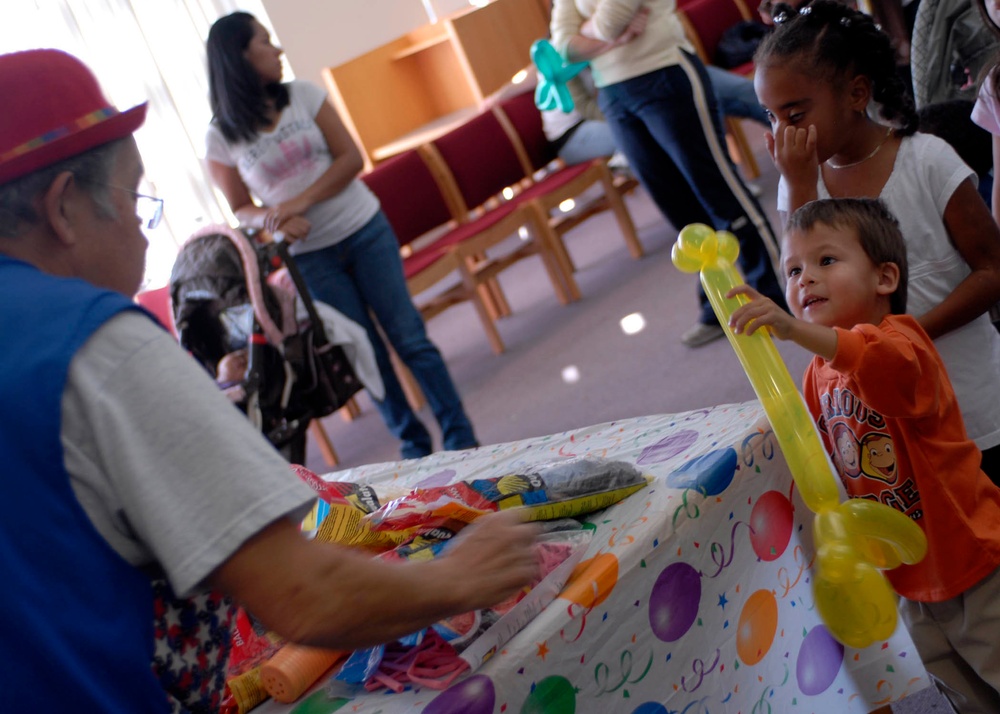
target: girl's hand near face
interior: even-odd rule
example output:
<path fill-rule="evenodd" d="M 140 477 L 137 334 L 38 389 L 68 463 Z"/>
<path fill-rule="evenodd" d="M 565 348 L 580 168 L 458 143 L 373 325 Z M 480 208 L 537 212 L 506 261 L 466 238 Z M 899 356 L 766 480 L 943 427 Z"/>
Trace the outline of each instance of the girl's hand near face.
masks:
<path fill-rule="evenodd" d="M 779 122 L 773 132 L 765 132 L 765 145 L 776 167 L 786 181 L 788 192 L 788 201 L 787 216 L 807 202 L 818 199 L 817 186 L 819 175 L 819 164 L 817 152 L 817 131 L 815 125 L 810 125 L 806 128 L 798 127 Z"/>
<path fill-rule="evenodd" d="M 792 126 L 780 122 L 774 132 L 765 132 L 765 143 L 769 153 L 777 168 L 787 182 L 795 186 L 811 184 L 815 188 L 818 179 L 819 163 L 816 151 L 817 139 L 817 131 L 815 125 L 810 125 L 806 128 Z"/>

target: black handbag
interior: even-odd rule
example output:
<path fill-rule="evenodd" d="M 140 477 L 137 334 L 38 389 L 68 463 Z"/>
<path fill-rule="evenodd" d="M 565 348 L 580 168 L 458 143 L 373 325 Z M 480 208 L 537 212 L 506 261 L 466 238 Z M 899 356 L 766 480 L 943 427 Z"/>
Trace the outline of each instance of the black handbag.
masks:
<path fill-rule="evenodd" d="M 752 60 L 758 46 L 771 29 L 760 22 L 746 20 L 740 22 L 724 31 L 717 46 L 714 61 L 716 65 L 725 68 L 736 68 Z"/>

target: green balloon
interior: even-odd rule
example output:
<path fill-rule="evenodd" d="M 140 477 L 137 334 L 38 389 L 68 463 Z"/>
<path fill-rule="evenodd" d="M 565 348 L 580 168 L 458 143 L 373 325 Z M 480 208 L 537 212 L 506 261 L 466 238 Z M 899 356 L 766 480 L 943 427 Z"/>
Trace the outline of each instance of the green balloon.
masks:
<path fill-rule="evenodd" d="M 538 682 L 523 704 L 520 714 L 574 714 L 576 702 L 576 689 L 566 678 L 559 676 L 550 676 Z"/>
<path fill-rule="evenodd" d="M 339 710 L 352 700 L 342 697 L 331 697 L 322 689 L 315 692 L 303 700 L 292 710 L 292 714 L 331 714 Z"/>

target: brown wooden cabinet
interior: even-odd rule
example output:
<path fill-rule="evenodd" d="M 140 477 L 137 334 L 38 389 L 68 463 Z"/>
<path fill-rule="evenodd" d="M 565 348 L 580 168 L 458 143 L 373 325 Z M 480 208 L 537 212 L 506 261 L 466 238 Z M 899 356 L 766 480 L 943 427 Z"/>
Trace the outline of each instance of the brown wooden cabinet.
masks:
<path fill-rule="evenodd" d="M 548 35 L 548 18 L 543 0 L 494 0 L 485 6 L 469 8 L 424 26 L 341 65 L 325 68 L 323 74 L 330 96 L 362 152 L 368 168 L 382 160 L 438 136 L 479 111 L 485 98 L 504 87 L 518 71 L 530 65 L 530 44 Z"/>

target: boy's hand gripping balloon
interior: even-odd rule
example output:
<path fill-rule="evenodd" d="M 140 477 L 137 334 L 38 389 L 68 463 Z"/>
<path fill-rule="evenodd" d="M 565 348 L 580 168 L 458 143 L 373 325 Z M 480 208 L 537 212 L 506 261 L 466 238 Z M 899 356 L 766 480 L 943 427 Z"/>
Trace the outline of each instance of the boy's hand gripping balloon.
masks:
<path fill-rule="evenodd" d="M 548 40 L 542 39 L 534 42 L 530 50 L 531 58 L 537 69 L 540 76 L 535 93 L 535 103 L 540 110 L 546 111 L 558 108 L 567 114 L 573 110 L 574 102 L 566 84 L 571 79 L 587 66 L 589 62 L 582 62 L 567 64 L 564 59 Z"/>
<path fill-rule="evenodd" d="M 811 418 L 771 338 L 764 329 L 749 335 L 733 335 L 727 324 L 732 313 L 747 298 L 726 299 L 724 295 L 742 282 L 733 265 L 739 250 L 735 236 L 725 231 L 716 232 L 702 223 L 685 226 L 672 249 L 672 261 L 682 272 L 700 272 L 701 284 L 764 409 L 805 504 L 817 514 L 813 526 L 816 555 L 813 589 L 817 610 L 833 636 L 844 644 L 860 649 L 892 635 L 897 621 L 896 598 L 881 570 L 918 562 L 926 554 L 926 538 L 921 528 L 902 512 L 868 499 L 850 499 L 840 504 L 836 481 Z"/>

